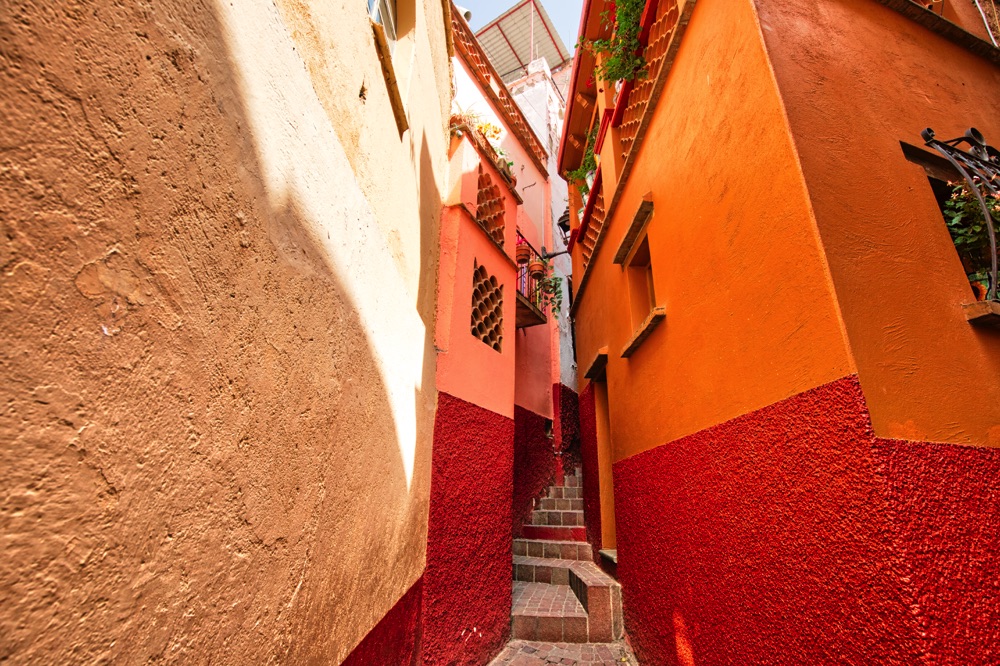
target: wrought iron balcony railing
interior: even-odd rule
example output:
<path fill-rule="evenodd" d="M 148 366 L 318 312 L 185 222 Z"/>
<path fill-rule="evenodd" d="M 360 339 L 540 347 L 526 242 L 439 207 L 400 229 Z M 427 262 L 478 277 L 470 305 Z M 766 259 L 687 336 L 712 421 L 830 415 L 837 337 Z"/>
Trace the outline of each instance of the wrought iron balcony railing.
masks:
<path fill-rule="evenodd" d="M 983 267 L 988 273 L 988 288 L 985 297 L 987 301 L 997 301 L 998 255 L 998 231 L 994 222 L 992 208 L 1000 197 L 1000 152 L 986 143 L 982 134 L 974 128 L 968 129 L 964 136 L 945 141 L 936 139 L 934 131 L 928 127 L 921 134 L 928 147 L 932 148 L 945 158 L 963 178 L 968 191 L 973 194 L 981 212 L 988 244 L 988 266 Z M 958 147 L 963 144 L 968 144 L 968 152 Z"/>
<path fill-rule="evenodd" d="M 546 323 L 544 300 L 541 281 L 544 277 L 545 263 L 541 255 L 518 230 L 516 236 L 517 280 L 518 304 L 517 327 L 521 328 Z"/>

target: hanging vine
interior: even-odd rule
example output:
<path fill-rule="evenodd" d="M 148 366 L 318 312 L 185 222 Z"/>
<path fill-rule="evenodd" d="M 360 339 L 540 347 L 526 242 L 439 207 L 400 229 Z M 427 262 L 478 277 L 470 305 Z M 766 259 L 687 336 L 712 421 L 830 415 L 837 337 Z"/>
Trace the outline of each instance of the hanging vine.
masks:
<path fill-rule="evenodd" d="M 616 0 L 609 9 L 601 13 L 602 26 L 611 30 L 611 38 L 591 40 L 581 39 L 577 46 L 605 56 L 595 71 L 596 75 L 606 82 L 627 81 L 644 78 L 646 74 L 646 59 L 641 55 L 642 47 L 639 37 L 641 30 L 641 18 L 647 0 Z"/>
<path fill-rule="evenodd" d="M 580 165 L 577 169 L 567 172 L 566 176 L 568 181 L 576 183 L 580 191 L 581 196 L 585 201 L 590 189 L 586 178 L 592 173 L 596 171 L 597 165 L 594 151 L 598 129 L 596 125 L 588 134 L 583 158 Z"/>

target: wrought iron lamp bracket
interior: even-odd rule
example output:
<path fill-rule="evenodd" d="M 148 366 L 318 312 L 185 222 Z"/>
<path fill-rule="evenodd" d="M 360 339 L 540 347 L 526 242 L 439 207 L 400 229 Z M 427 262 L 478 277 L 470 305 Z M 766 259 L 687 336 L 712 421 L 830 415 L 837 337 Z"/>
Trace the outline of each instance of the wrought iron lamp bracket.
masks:
<path fill-rule="evenodd" d="M 997 301 L 998 255 L 997 257 L 997 233 L 990 210 L 985 200 L 984 191 L 992 197 L 1000 197 L 1000 151 L 987 144 L 982 134 L 975 128 L 969 128 L 964 136 L 944 141 L 936 139 L 934 131 L 929 127 L 920 132 L 926 146 L 932 148 L 950 162 L 953 167 L 962 175 L 970 189 L 974 192 L 982 210 L 989 234 L 991 257 L 990 283 L 987 300 Z M 968 151 L 958 148 L 963 142 L 969 145 Z"/>

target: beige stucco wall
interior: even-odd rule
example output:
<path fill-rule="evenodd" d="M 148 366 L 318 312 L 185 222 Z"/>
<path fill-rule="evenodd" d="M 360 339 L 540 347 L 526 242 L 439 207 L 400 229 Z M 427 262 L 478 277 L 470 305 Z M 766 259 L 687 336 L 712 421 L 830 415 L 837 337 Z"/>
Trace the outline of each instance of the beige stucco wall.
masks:
<path fill-rule="evenodd" d="M 339 663 L 423 572 L 434 390 L 433 324 L 437 227 L 445 168 L 450 79 L 441 2 L 419 0 L 394 55 L 411 130 L 399 137 L 362 3 L 269 0 L 53 3 L 13 0 L 0 9 L 0 326 L 0 657 L 15 663 Z"/>

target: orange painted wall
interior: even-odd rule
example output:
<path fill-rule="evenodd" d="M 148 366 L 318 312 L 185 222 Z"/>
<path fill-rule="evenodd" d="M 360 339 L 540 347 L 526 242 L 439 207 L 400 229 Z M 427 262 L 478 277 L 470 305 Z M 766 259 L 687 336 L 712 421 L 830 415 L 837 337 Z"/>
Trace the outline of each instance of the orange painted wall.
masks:
<path fill-rule="evenodd" d="M 600 347 L 609 346 L 607 376 L 615 461 L 759 408 L 854 371 L 793 148 L 749 0 L 699 0 L 614 220 L 608 221 L 607 238 L 596 257 L 576 315 L 579 363 L 584 373 Z M 666 308 L 666 320 L 629 360 L 619 355 L 632 336 L 626 276 L 611 260 L 644 194 L 653 192 L 654 213 L 648 229 L 657 301 Z"/>
<path fill-rule="evenodd" d="M 941 139 L 960 135 L 968 126 L 976 126 L 995 144 L 1000 142 L 1000 69 L 876 2 L 829 0 L 757 0 L 765 39 L 786 106 L 862 384 L 878 436 L 1000 446 L 1000 335 L 969 326 L 960 305 L 974 299 L 922 168 L 905 160 L 898 142 L 921 144 L 919 130 L 931 126 Z"/>

